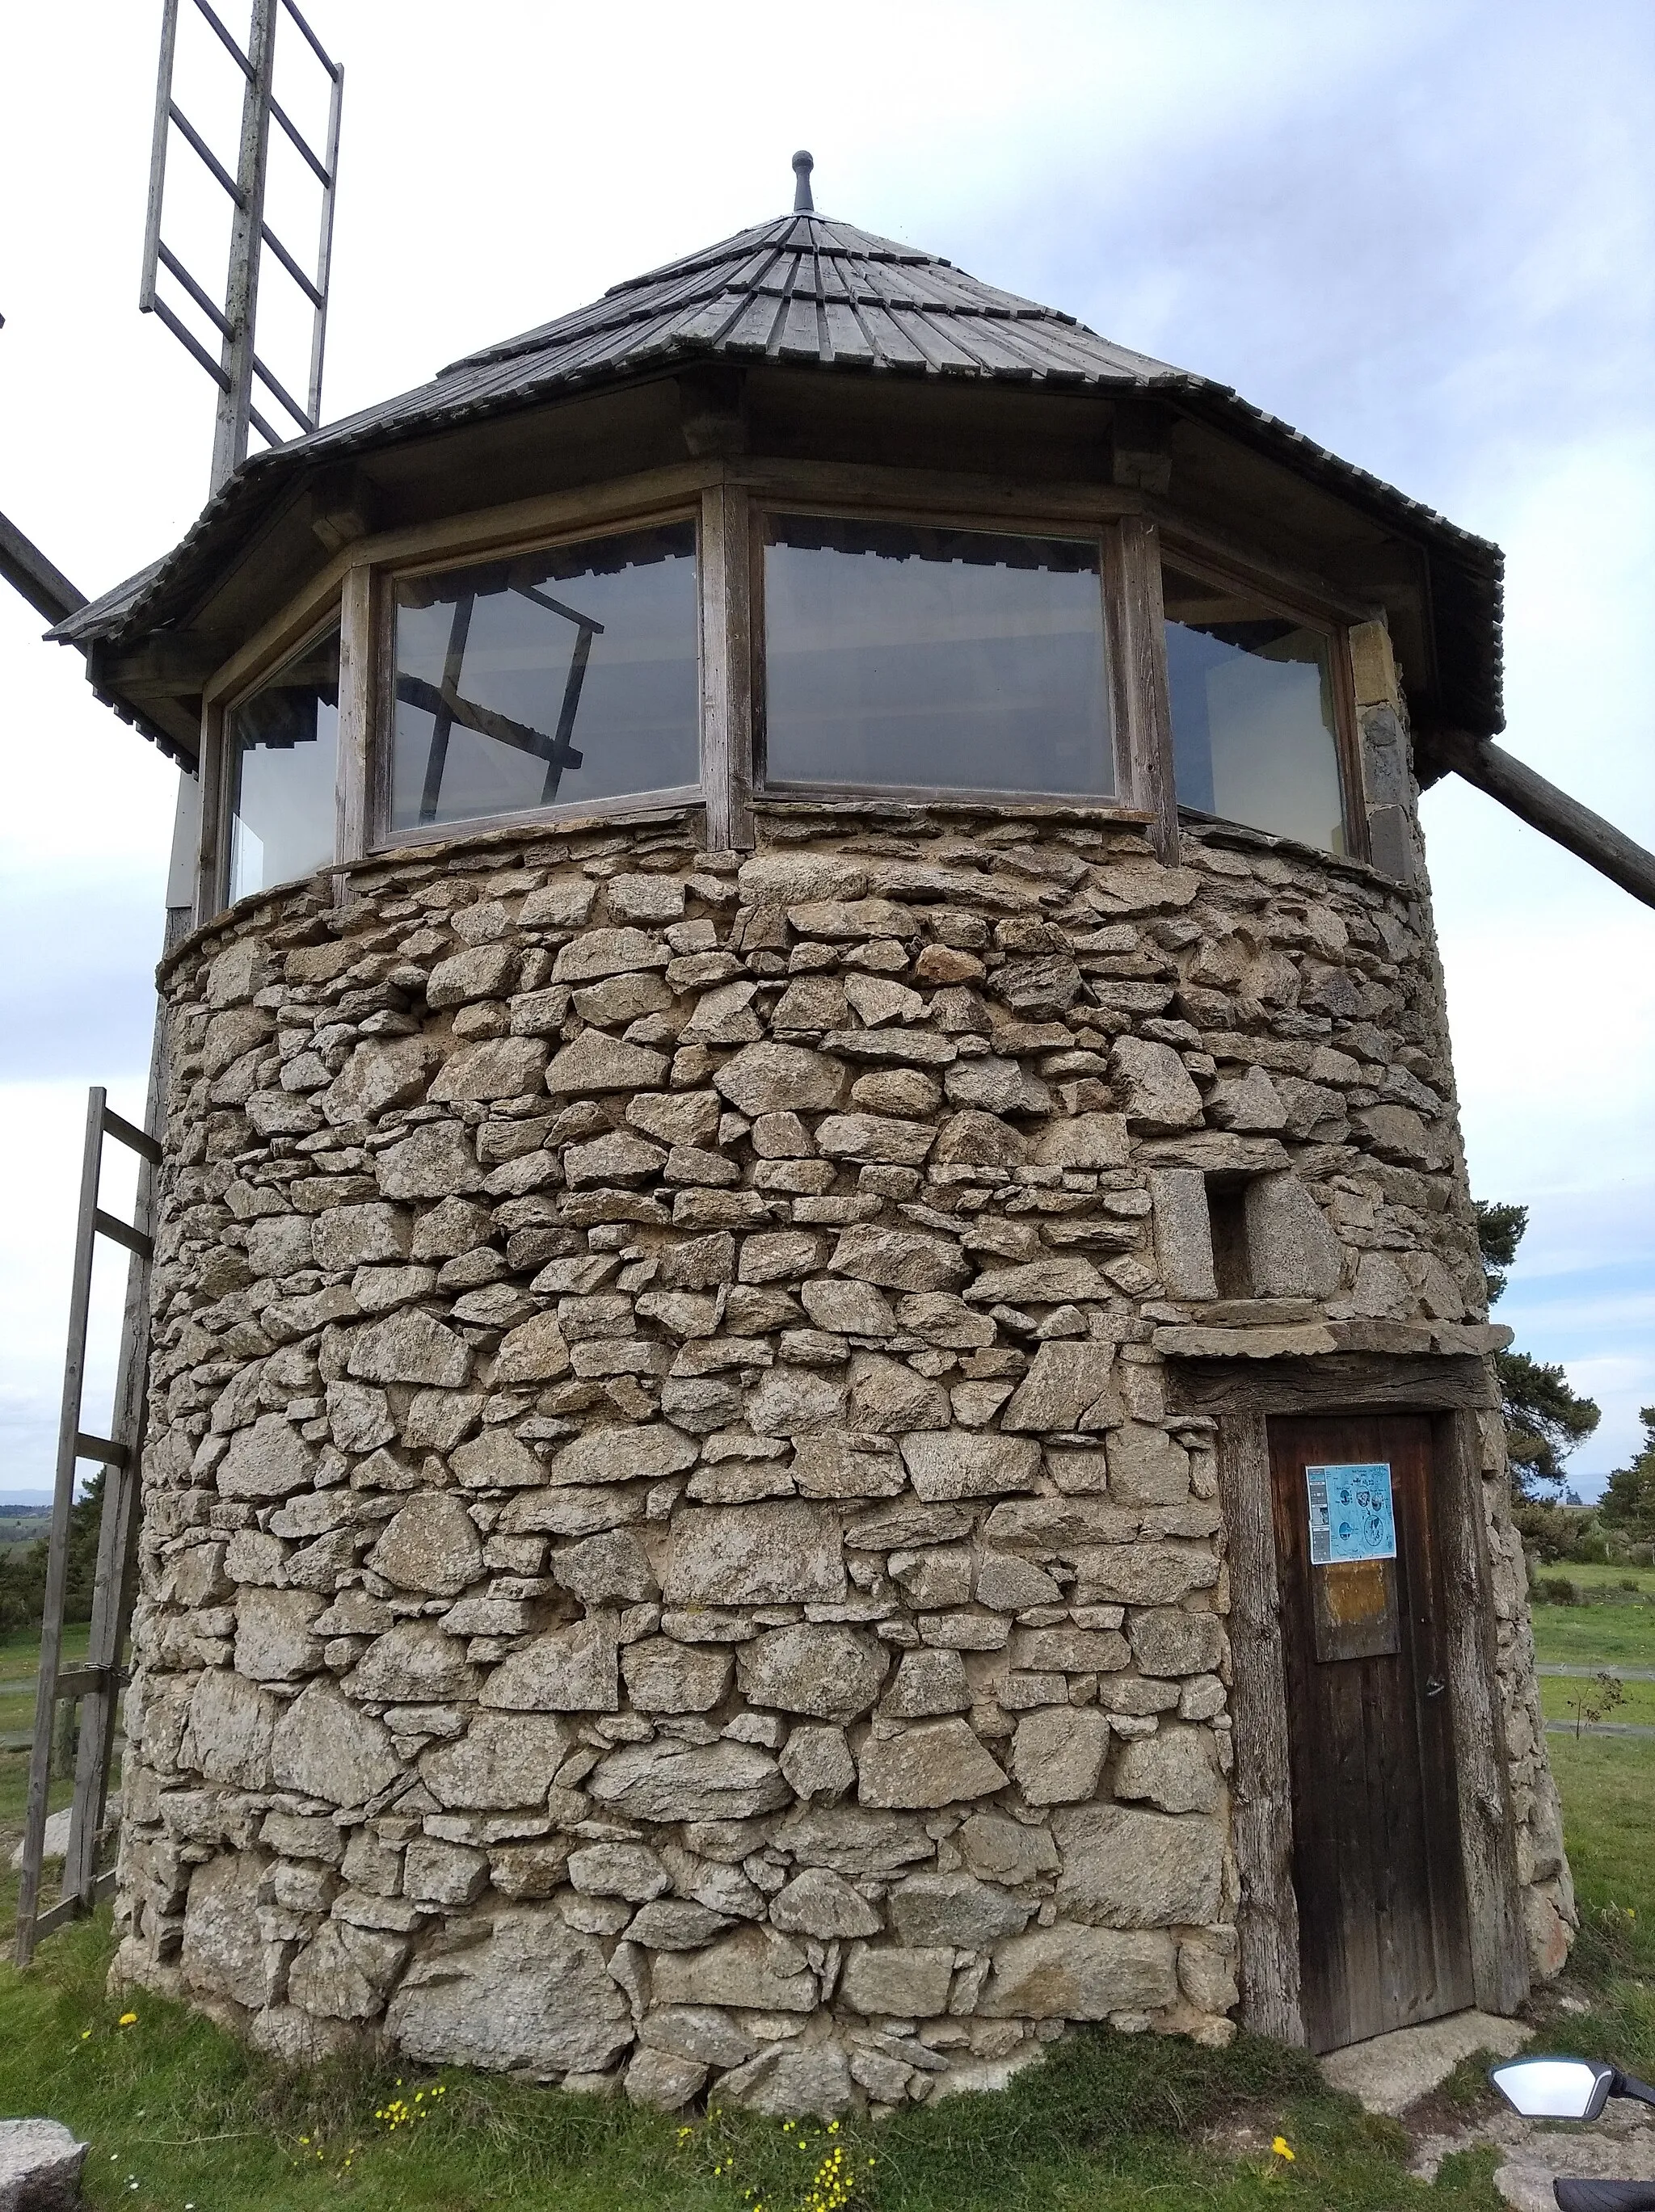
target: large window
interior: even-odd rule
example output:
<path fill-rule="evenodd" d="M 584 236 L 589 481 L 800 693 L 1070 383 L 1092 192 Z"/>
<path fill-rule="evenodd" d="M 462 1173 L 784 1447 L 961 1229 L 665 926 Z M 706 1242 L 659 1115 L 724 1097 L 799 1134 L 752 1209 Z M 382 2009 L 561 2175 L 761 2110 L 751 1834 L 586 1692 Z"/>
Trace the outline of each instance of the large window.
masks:
<path fill-rule="evenodd" d="M 1177 795 L 1183 805 L 1336 853 L 1346 850 L 1330 636 L 1275 610 L 1251 592 L 1164 564 L 1162 573 Z"/>
<path fill-rule="evenodd" d="M 339 632 L 337 624 L 285 663 L 227 717 L 229 788 L 228 898 L 231 902 L 267 887 L 307 875 L 334 858 L 338 718 Z"/>
<path fill-rule="evenodd" d="M 769 784 L 1026 793 L 1107 799 L 1116 788 L 1098 543 L 833 520 L 771 517 L 766 529 L 764 582 L 765 778 Z"/>
<path fill-rule="evenodd" d="M 396 830 L 694 785 L 699 781 L 697 562 L 694 525 L 688 522 L 396 582 L 395 708 L 390 783 L 390 828 Z"/>

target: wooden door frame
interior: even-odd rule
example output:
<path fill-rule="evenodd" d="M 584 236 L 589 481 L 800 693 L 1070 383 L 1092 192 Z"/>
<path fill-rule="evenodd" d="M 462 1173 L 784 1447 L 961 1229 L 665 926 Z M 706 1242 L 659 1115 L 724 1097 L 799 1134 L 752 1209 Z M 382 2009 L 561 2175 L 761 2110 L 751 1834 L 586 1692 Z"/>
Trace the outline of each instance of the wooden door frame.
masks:
<path fill-rule="evenodd" d="M 1229 1558 L 1233 1748 L 1232 1840 L 1237 1865 L 1242 2023 L 1251 2031 L 1302 2046 L 1299 1911 L 1293 1877 L 1292 1788 L 1268 1422 L 1272 1415 L 1422 1413 L 1433 1423 L 1432 1488 L 1443 1572 L 1445 1621 L 1460 1838 L 1476 2005 L 1498 2015 L 1512 2014 L 1529 1994 L 1530 1973 L 1519 1904 L 1514 1818 L 1500 1687 L 1476 1413 L 1498 1402 L 1491 1373 L 1480 1358 L 1337 1353 L 1269 1361 L 1191 1360 L 1169 1363 L 1169 1395 L 1183 1412 L 1215 1419 L 1220 1494 Z"/>

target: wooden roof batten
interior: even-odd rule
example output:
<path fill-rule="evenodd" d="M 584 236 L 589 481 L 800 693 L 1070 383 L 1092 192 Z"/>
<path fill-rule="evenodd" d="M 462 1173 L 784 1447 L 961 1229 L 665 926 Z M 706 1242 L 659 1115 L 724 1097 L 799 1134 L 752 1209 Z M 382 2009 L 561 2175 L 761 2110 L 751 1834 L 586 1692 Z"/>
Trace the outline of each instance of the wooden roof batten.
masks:
<path fill-rule="evenodd" d="M 956 385 L 987 384 L 1157 405 L 1236 442 L 1363 515 L 1424 557 L 1442 681 L 1415 720 L 1421 782 L 1456 771 L 1641 899 L 1655 906 L 1655 857 L 1489 742 L 1504 724 L 1501 675 L 1503 559 L 1500 549 L 1323 447 L 1223 385 L 1102 337 L 1069 314 L 982 283 L 941 258 L 819 214 L 813 205 L 811 155 L 795 154 L 793 210 L 613 286 L 595 302 L 455 360 L 428 384 L 247 459 L 218 490 L 177 547 L 143 571 L 60 620 L 50 635 L 85 650 L 98 696 L 155 737 L 144 701 L 107 677 L 117 653 L 186 625 L 191 608 L 228 562 L 319 477 L 368 456 L 603 387 L 624 390 L 701 362 L 741 369 L 831 372 Z"/>

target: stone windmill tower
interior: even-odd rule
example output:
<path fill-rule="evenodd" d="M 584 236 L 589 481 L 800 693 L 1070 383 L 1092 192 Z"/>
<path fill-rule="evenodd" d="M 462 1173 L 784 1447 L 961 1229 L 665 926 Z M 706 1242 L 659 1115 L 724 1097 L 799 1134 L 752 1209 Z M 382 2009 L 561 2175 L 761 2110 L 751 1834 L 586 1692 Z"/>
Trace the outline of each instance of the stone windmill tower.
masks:
<path fill-rule="evenodd" d="M 1235 398 L 919 252 L 815 214 L 802 155 L 794 211 L 616 289 L 592 307 L 459 362 L 422 389 L 246 461 L 161 562 L 61 624 L 100 691 L 192 759 L 201 802 L 188 927 L 160 970 L 167 1024 L 138 1603 L 117 1894 L 124 1975 L 179 1991 L 293 2056 L 371 2042 L 679 2104 L 702 2092 L 791 2112 L 997 2081 L 1076 2019 L 1228 2039 L 1235 2021 L 1324 2049 L 1473 2004 L 1506 2012 L 1566 1955 L 1572 1900 L 1540 1725 L 1478 1261 L 1415 805 L 1433 774 L 1472 773 L 1646 896 L 1651 860 L 1500 756 L 1500 554 Z"/>

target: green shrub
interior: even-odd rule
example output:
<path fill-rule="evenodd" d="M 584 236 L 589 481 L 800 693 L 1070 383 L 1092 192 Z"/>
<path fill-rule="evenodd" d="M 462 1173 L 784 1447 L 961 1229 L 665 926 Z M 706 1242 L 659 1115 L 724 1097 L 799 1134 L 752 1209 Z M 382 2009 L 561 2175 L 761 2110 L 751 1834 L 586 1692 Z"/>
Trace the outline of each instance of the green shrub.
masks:
<path fill-rule="evenodd" d="M 1536 1578 L 1535 1589 L 1536 1597 L 1543 1603 L 1571 1606 L 1582 1605 L 1587 1602 L 1585 1593 L 1580 1585 L 1565 1576 L 1542 1576 Z"/>

